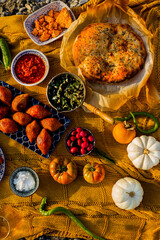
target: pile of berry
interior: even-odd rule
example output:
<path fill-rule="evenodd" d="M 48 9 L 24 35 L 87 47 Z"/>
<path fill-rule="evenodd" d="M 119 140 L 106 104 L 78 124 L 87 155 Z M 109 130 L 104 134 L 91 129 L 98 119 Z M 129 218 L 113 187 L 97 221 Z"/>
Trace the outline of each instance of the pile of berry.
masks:
<path fill-rule="evenodd" d="M 67 137 L 66 138 L 66 145 L 69 152 L 74 155 L 79 156 L 89 154 L 93 149 L 95 144 L 95 140 L 93 134 L 87 129 L 78 127 L 76 128 L 71 130 L 71 131 Z"/>

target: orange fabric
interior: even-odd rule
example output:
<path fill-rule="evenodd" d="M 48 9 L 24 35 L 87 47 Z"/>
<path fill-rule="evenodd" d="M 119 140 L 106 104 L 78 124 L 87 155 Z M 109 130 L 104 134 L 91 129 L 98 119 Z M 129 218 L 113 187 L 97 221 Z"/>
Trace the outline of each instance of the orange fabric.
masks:
<path fill-rule="evenodd" d="M 47 234 L 51 236 L 72 237 L 79 237 L 87 239 L 91 239 L 91 237 L 81 229 L 71 220 L 63 214 L 57 214 L 46 217 L 40 215 L 39 208 L 42 198 L 46 196 L 48 198 L 49 208 L 60 206 L 70 209 L 84 224 L 87 227 L 98 236 L 108 239 L 119 240 L 156 240 L 160 239 L 160 170 L 159 165 L 148 171 L 139 170 L 134 167 L 127 156 L 126 145 L 118 144 L 113 138 L 111 133 L 113 126 L 108 124 L 98 117 L 79 108 L 75 112 L 64 114 L 71 119 L 70 125 L 52 154 L 48 159 L 42 157 L 1 133 L 0 134 L 0 145 L 4 152 L 6 159 L 6 168 L 5 175 L 0 184 L 0 214 L 7 218 L 11 227 L 11 231 L 7 240 L 16 240 L 23 237 L 30 240 L 34 239 L 43 234 Z M 0 68 L 0 79 L 43 102 L 47 105 L 46 92 L 46 88 L 47 84 L 52 77 L 57 74 L 64 71 L 60 65 L 59 53 L 61 44 L 61 39 L 50 44 L 42 47 L 36 45 L 30 40 L 25 31 L 23 25 L 25 16 L 0 17 L 0 35 L 6 38 L 10 45 L 13 58 L 20 51 L 29 48 L 35 48 L 45 53 L 49 60 L 50 66 L 49 74 L 45 81 L 35 87 L 25 87 L 18 84 L 12 77 L 10 72 L 4 72 L 3 67 Z M 65 147 L 65 137 L 69 130 L 78 126 L 85 127 L 91 130 L 95 136 L 96 142 L 96 147 L 109 154 L 116 161 L 116 165 L 110 164 L 93 154 L 85 157 L 74 157 L 69 154 Z M 144 197 L 142 202 L 139 207 L 131 211 L 122 210 L 115 206 L 111 196 L 111 191 L 114 184 L 119 178 L 130 176 L 140 181 L 144 190 Z M 37 173 L 40 180 L 40 184 L 37 192 L 30 197 L 22 198 L 17 196 L 10 190 L 9 183 L 9 178 L 13 170 L 22 166 L 27 166 L 33 168 Z M 79 171 L 77 179 L 72 183 L 64 186 L 57 183 L 53 180 L 49 172 L 49 164 L 52 159 L 59 156 L 62 157 L 68 157 L 77 163 Z M 149 16 L 152 20 L 154 13 L 146 14 L 146 11 L 155 11 L 158 15 L 158 4 L 151 9 L 145 5 L 137 6 L 133 8 L 147 20 L 148 27 L 154 30 L 155 52 L 155 62 L 153 74 L 151 77 L 156 84 L 156 88 L 160 87 L 159 70 L 158 63 L 159 65 L 160 54 L 158 49 L 159 27 L 156 16 L 154 24 L 149 21 Z M 83 178 L 82 170 L 84 165 L 91 161 L 95 161 L 104 164 L 106 171 L 106 176 L 102 183 L 96 185 L 92 185 L 86 182 Z M 118 115 L 128 115 L 129 110 L 137 111 L 141 109 L 150 111 L 159 117 L 159 109 L 149 109 L 149 107 L 143 104 L 143 90 L 137 103 L 140 109 L 134 109 L 134 101 L 129 102 L 117 113 L 108 113 L 113 116 Z M 160 141 L 160 130 L 152 134 L 156 139 Z M 145 125 L 149 122 L 141 119 L 141 124 Z M 137 133 L 138 137 L 142 134 Z"/>

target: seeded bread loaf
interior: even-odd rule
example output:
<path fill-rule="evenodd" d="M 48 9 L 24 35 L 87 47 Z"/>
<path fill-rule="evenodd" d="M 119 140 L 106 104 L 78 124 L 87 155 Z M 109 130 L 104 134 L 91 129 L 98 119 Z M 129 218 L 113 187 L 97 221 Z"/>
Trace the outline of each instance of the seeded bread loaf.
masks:
<path fill-rule="evenodd" d="M 143 67 L 145 62 L 146 56 L 146 50 L 143 41 L 140 36 L 136 34 L 130 26 L 126 24 L 95 23 L 92 23 L 82 30 L 82 31 L 77 37 L 74 43 L 73 48 L 73 56 L 75 65 L 81 69 L 82 73 L 88 81 L 103 83 L 117 83 L 129 79 L 137 74 Z"/>

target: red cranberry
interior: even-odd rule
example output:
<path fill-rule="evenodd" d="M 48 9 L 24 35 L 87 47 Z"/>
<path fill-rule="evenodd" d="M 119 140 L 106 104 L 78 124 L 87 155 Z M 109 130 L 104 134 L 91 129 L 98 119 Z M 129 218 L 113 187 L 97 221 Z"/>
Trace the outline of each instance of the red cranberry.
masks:
<path fill-rule="evenodd" d="M 80 151 L 82 155 L 86 154 L 86 150 L 83 148 L 82 147 Z"/>
<path fill-rule="evenodd" d="M 67 146 L 71 146 L 71 140 L 67 140 Z"/>
<path fill-rule="evenodd" d="M 80 140 L 79 138 L 77 141 L 78 146 L 81 146 L 82 142 L 81 138 Z"/>
<path fill-rule="evenodd" d="M 71 136 L 70 140 L 73 141 L 77 140 L 76 139 L 76 137 L 75 136 Z"/>
<path fill-rule="evenodd" d="M 88 140 L 91 142 L 95 141 L 94 140 L 94 138 L 91 134 L 89 137 L 88 135 Z"/>
<path fill-rule="evenodd" d="M 85 131 L 81 131 L 80 134 L 81 137 L 86 137 L 87 136 L 87 132 Z"/>
<path fill-rule="evenodd" d="M 83 129 L 81 128 L 77 128 L 76 131 L 80 133 Z"/>
<path fill-rule="evenodd" d="M 87 151 L 89 151 L 93 148 L 93 144 L 89 144 L 87 148 Z"/>
<path fill-rule="evenodd" d="M 71 133 L 72 137 L 74 134 L 75 136 L 77 132 L 76 131 L 76 130 L 72 131 Z"/>
<path fill-rule="evenodd" d="M 76 147 L 72 147 L 70 151 L 70 152 L 74 154 L 74 153 L 78 153 L 78 148 Z"/>
<path fill-rule="evenodd" d="M 81 137 L 81 136 L 78 132 L 76 135 L 77 140 L 78 139 L 82 138 Z"/>
<path fill-rule="evenodd" d="M 81 144 L 81 148 L 87 148 L 88 146 L 88 142 L 84 142 Z"/>
<path fill-rule="evenodd" d="M 82 140 L 84 142 L 88 142 L 88 141 L 87 137 L 83 137 Z"/>

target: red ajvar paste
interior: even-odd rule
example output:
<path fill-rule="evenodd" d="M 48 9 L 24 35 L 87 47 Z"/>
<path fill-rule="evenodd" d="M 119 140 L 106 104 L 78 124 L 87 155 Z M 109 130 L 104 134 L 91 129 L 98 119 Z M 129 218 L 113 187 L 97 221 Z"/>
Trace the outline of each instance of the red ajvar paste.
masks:
<path fill-rule="evenodd" d="M 35 83 L 39 81 L 44 75 L 45 71 L 45 65 L 43 61 L 39 56 L 32 54 L 26 54 L 19 58 L 15 66 L 15 72 L 19 80 L 25 83 Z"/>

